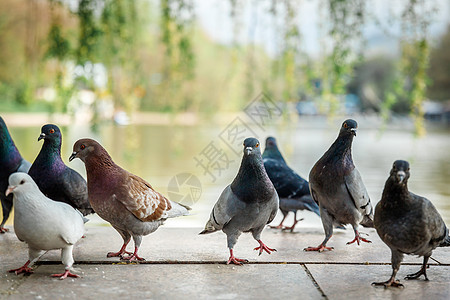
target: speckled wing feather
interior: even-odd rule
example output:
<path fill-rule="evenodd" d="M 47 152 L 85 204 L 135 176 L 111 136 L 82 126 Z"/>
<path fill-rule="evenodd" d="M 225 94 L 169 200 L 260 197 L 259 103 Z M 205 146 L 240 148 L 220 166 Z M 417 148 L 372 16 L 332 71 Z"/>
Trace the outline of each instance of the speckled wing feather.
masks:
<path fill-rule="evenodd" d="M 128 172 L 125 173 L 127 177 L 123 186 L 124 195 L 118 196 L 117 199 L 131 212 L 139 219 L 145 222 L 166 219 L 168 216 L 168 212 L 171 208 L 170 201 L 152 188 L 152 186 L 141 178 Z"/>
<path fill-rule="evenodd" d="M 344 176 L 344 181 L 348 191 L 357 209 L 364 215 L 372 215 L 373 211 L 372 207 L 368 193 L 364 185 L 360 173 L 355 167 L 348 175 Z"/>

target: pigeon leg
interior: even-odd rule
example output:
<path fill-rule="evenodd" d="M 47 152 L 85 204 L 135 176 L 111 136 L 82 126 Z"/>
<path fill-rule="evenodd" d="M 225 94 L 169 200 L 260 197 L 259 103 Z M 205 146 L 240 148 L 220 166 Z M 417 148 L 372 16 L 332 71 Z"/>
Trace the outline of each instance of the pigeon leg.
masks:
<path fill-rule="evenodd" d="M 130 261 L 145 261 L 145 259 L 141 257 L 139 257 L 137 253 L 138 251 L 138 247 L 135 247 L 135 249 L 134 253 L 126 257 L 121 257 L 121 260 Z"/>
<path fill-rule="evenodd" d="M 129 241 L 129 240 L 125 242 L 121 248 L 118 252 L 108 252 L 107 255 L 108 259 L 110 257 L 120 257 L 122 258 L 124 254 L 128 254 L 131 255 L 132 253 L 125 250 L 127 245 L 128 245 Z"/>
<path fill-rule="evenodd" d="M 3 216 L 2 223 L 1 221 L 0 228 L 0 234 L 7 233 L 5 232 L 9 231 L 8 229 L 4 227 L 4 225 L 6 222 L 10 214 L 10 212 L 12 208 L 13 203 L 11 199 L 10 201 L 9 198 L 5 198 L 7 199 L 1 200 L 1 201 Z"/>
<path fill-rule="evenodd" d="M 233 249 L 230 249 L 230 256 L 226 264 L 228 265 L 228 264 L 232 263 L 236 265 L 243 265 L 243 263 L 247 263 L 250 262 L 246 259 L 240 259 L 235 257 L 233 253 Z"/>
<path fill-rule="evenodd" d="M 396 288 L 405 287 L 397 280 L 395 280 L 395 277 L 399 269 L 401 262 L 403 258 L 403 254 L 397 251 L 391 249 L 391 258 L 392 270 L 393 268 L 392 274 L 389 280 L 384 282 L 373 282 L 372 285 L 376 286 L 393 287 L 398 287 Z"/>
<path fill-rule="evenodd" d="M 62 280 L 68 277 L 77 278 L 81 277 L 80 276 L 76 274 L 71 273 L 67 268 L 64 273 L 58 274 L 52 274 L 51 277 L 59 277 L 61 281 Z"/>
<path fill-rule="evenodd" d="M 424 275 L 425 279 L 425 281 L 427 281 L 429 280 L 426 274 L 427 264 L 429 257 L 430 256 L 424 256 L 424 259 L 423 264 L 421 268 L 418 272 L 411 274 L 409 274 L 404 278 L 409 280 L 413 279 L 417 279 L 422 275 Z"/>
<path fill-rule="evenodd" d="M 290 232 L 294 232 L 293 231 L 297 223 L 303 220 L 303 218 L 297 220 L 296 216 L 297 212 L 296 210 L 294 213 L 294 221 L 293 225 L 289 227 L 285 226 L 282 230 L 290 230 Z"/>
<path fill-rule="evenodd" d="M 326 247 L 326 244 L 331 237 L 332 237 L 333 231 L 333 220 L 329 213 L 328 213 L 326 209 L 322 208 L 322 206 L 319 206 L 321 219 L 322 219 L 322 222 L 325 233 L 325 238 L 321 244 L 319 246 L 315 247 L 310 247 L 304 248 L 304 251 L 314 251 L 323 252 L 324 250 L 328 250 L 330 251 L 334 249 L 333 247 Z"/>
<path fill-rule="evenodd" d="M 23 266 L 17 269 L 12 269 L 7 272 L 11 273 L 15 273 L 17 275 L 24 273 L 24 275 L 28 275 L 33 273 L 33 272 L 32 268 L 28 267 L 29 263 L 30 265 L 30 260 L 28 260 Z"/>
<path fill-rule="evenodd" d="M 133 235 L 133 239 L 135 244 L 135 248 L 134 253 L 129 256 L 126 257 L 122 257 L 121 260 L 132 261 L 145 261 L 145 259 L 140 257 L 139 257 L 137 253 L 140 246 L 142 240 L 142 236 L 137 235 Z"/>
<path fill-rule="evenodd" d="M 271 252 L 276 251 L 278 250 L 274 249 L 268 247 L 259 239 L 257 240 L 260 245 L 261 246 L 259 246 L 253 249 L 255 250 L 259 250 L 259 255 L 261 255 L 263 251 L 265 251 L 269 254 L 271 254 Z"/>
<path fill-rule="evenodd" d="M 355 237 L 352 241 L 348 242 L 347 241 L 347 245 L 354 243 L 356 241 L 358 246 L 359 244 L 360 246 L 360 241 L 366 242 L 367 243 L 371 243 L 371 241 L 364 238 L 360 236 L 360 235 L 359 231 L 355 228 L 354 229 Z"/>
<path fill-rule="evenodd" d="M 286 213 L 282 211 L 283 215 L 283 219 L 281 221 L 279 225 L 275 226 L 268 226 L 271 228 L 278 229 L 282 229 L 283 227 L 282 225 L 287 216 L 287 213 Z"/>
<path fill-rule="evenodd" d="M 119 229 L 113 226 L 119 233 L 122 237 L 124 241 L 124 242 L 121 248 L 118 252 L 111 252 L 107 253 L 107 257 L 118 257 L 122 258 L 124 254 L 132 255 L 131 254 L 133 253 L 126 251 L 126 247 L 130 241 L 131 237 L 131 235 L 127 232 Z"/>

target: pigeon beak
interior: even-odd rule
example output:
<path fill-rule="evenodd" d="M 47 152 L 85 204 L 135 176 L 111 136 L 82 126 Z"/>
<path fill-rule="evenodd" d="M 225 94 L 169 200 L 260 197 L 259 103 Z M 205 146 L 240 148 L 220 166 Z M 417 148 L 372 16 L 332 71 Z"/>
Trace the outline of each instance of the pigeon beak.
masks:
<path fill-rule="evenodd" d="M 356 128 L 352 128 L 351 130 L 350 128 L 351 133 L 355 136 L 356 136 L 357 129 Z"/>
<path fill-rule="evenodd" d="M 70 162 L 77 157 L 77 152 L 74 151 L 69 158 L 69 162 Z"/>
<path fill-rule="evenodd" d="M 6 189 L 5 195 L 7 196 L 11 193 L 13 192 L 16 187 L 17 186 L 8 186 L 7 191 Z"/>
<path fill-rule="evenodd" d="M 398 179 L 399 183 L 402 183 L 403 181 L 406 176 L 405 172 L 403 171 L 398 171 L 397 174 L 397 181 Z"/>
<path fill-rule="evenodd" d="M 38 136 L 38 141 L 42 140 L 40 139 L 45 139 L 46 136 L 45 133 L 41 133 L 39 137 Z"/>
<path fill-rule="evenodd" d="M 253 148 L 251 147 L 246 147 L 245 150 L 245 154 L 248 155 L 252 152 Z"/>

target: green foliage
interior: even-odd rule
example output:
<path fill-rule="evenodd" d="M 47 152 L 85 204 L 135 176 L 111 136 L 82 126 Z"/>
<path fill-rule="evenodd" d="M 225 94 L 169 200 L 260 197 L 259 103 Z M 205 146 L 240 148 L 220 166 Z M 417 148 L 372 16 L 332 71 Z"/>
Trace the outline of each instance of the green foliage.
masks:
<path fill-rule="evenodd" d="M 60 24 L 52 23 L 48 36 L 48 48 L 45 56 L 49 58 L 55 58 L 60 61 L 64 61 L 68 56 L 70 52 L 70 44 L 68 40 L 62 34 L 61 28 Z"/>
<path fill-rule="evenodd" d="M 79 35 L 78 46 L 76 50 L 76 56 L 78 64 L 83 65 L 87 62 L 96 62 L 95 57 L 97 53 L 99 45 L 98 43 L 98 39 L 101 33 L 98 27 L 96 19 L 94 13 L 96 6 L 100 0 L 80 0 L 77 12 L 76 13 L 79 19 Z"/>

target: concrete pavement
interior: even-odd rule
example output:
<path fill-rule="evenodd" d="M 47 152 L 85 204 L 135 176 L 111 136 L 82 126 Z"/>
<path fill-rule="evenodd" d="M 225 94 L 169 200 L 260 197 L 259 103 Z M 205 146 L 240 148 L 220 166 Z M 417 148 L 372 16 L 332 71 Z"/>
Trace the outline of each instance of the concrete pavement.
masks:
<path fill-rule="evenodd" d="M 123 264 L 116 258 L 106 258 L 107 251 L 117 251 L 122 243 L 120 236 L 109 226 L 87 226 L 87 235 L 75 247 L 74 254 L 76 271 L 82 278 L 59 280 L 48 276 L 53 273 L 59 273 L 63 270 L 59 251 L 50 251 L 39 260 L 32 275 L 26 277 L 8 273 L 7 270 L 20 267 L 27 259 L 27 247 L 11 232 L 0 236 L 0 299 L 114 299 L 126 297 L 144 299 L 317 299 L 450 299 L 450 248 L 439 248 L 434 251 L 427 273 L 430 281 L 418 280 L 409 281 L 402 279 L 408 274 L 417 271 L 423 259 L 407 255 L 397 277 L 405 285 L 404 289 L 388 289 L 371 287 L 371 282 L 387 280 L 391 274 L 390 251 L 381 241 L 373 229 L 363 229 L 374 243 L 359 245 L 346 245 L 353 237 L 353 230 L 337 230 L 328 245 L 335 247 L 334 251 L 321 253 L 302 251 L 306 246 L 317 246 L 323 239 L 322 228 L 303 228 L 300 222 L 294 233 L 284 232 L 268 228 L 263 232 L 262 239 L 267 245 L 279 250 L 270 255 L 265 253 L 260 256 L 252 249 L 258 245 L 249 234 L 243 234 L 235 248 L 235 256 L 250 260 L 249 264 L 242 266 L 224 265 L 228 255 L 225 235 L 220 232 L 208 235 L 199 236 L 200 228 L 161 228 L 156 232 L 144 238 L 139 254 L 147 260 L 142 264 Z M 130 242 L 129 251 L 134 246 Z"/>

